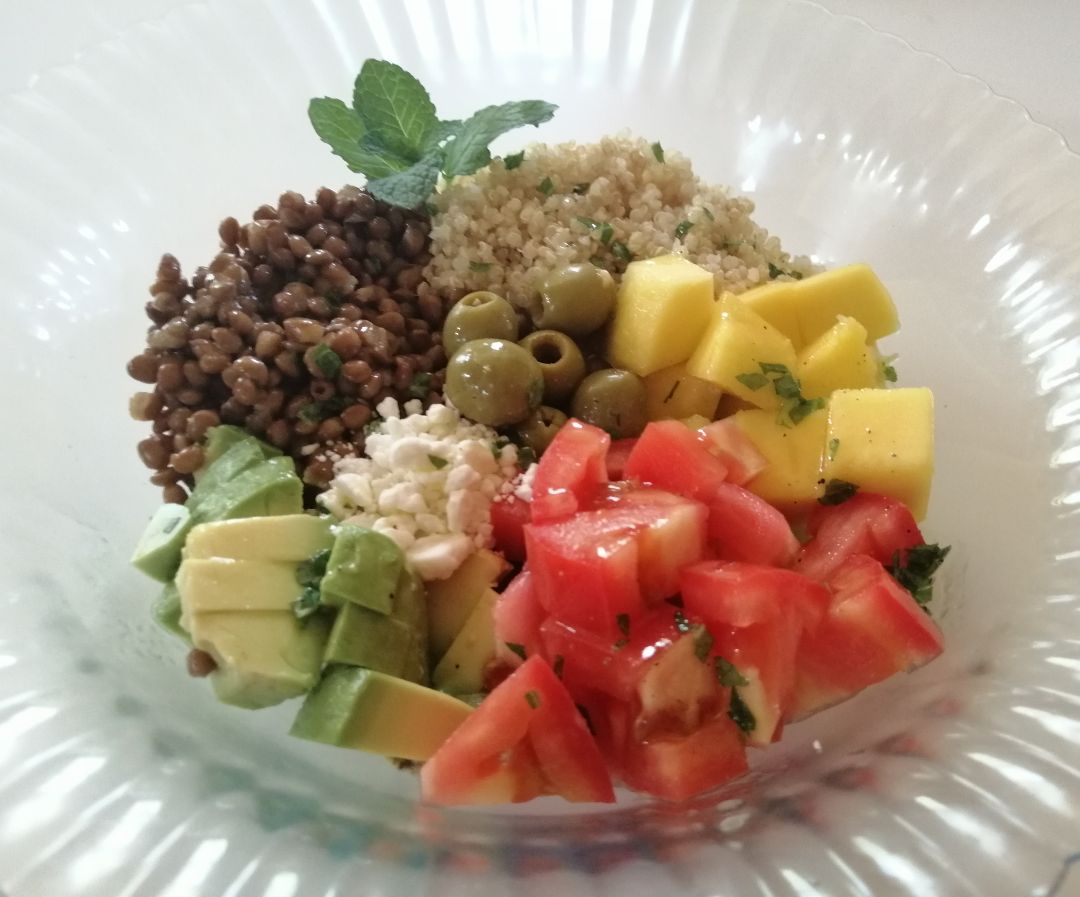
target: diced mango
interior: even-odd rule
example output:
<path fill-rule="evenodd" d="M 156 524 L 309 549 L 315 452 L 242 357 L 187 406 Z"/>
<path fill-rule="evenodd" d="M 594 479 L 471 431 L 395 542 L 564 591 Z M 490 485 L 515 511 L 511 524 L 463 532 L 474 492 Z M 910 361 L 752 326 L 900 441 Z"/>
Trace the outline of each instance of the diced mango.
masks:
<path fill-rule="evenodd" d="M 687 373 L 714 384 L 723 390 L 760 408 L 772 409 L 778 406 L 779 398 L 768 384 L 752 389 L 738 378 L 742 375 L 761 375 L 760 363 L 782 364 L 794 371 L 796 364 L 796 353 L 789 339 L 732 295 L 724 294 L 714 308 L 709 324 L 687 366 Z"/>
<path fill-rule="evenodd" d="M 861 490 L 880 493 L 898 499 L 907 505 L 916 519 L 921 520 L 926 514 L 933 471 L 933 399 L 931 391 L 925 388 L 839 390 L 833 393 L 829 405 L 826 444 L 828 448 L 822 474 L 827 479 L 840 479 L 856 484 Z"/>
<path fill-rule="evenodd" d="M 832 327 L 840 315 L 853 317 L 865 327 L 870 341 L 876 341 L 900 329 L 897 310 L 888 292 L 869 266 L 861 263 L 819 273 L 800 281 L 776 283 L 746 292 L 741 296 L 746 305 L 791 339 L 797 350 L 802 350 Z"/>
<path fill-rule="evenodd" d="M 785 426 L 779 423 L 775 412 L 759 410 L 741 411 L 734 415 L 735 421 L 767 461 L 765 469 L 747 483 L 746 488 L 785 511 L 795 510 L 816 500 L 822 493 L 822 461 L 826 443 L 827 411 L 823 409 L 811 413 L 794 426 Z"/>
<path fill-rule="evenodd" d="M 708 320 L 714 301 L 714 281 L 711 273 L 679 256 L 670 255 L 629 263 L 620 284 L 610 334 L 607 358 L 614 367 L 628 370 L 643 377 L 686 360 L 691 355 Z"/>
<path fill-rule="evenodd" d="M 712 421 L 722 390 L 714 384 L 687 374 L 685 362 L 656 371 L 644 378 L 646 390 L 646 406 L 649 420 L 680 419 L 695 415 L 700 415 Z"/>
<path fill-rule="evenodd" d="M 867 329 L 854 318 L 842 316 L 833 326 L 809 345 L 799 356 L 797 376 L 801 383 L 803 395 L 808 398 L 823 397 L 838 389 L 856 389 L 882 387 L 884 383 L 879 353 L 874 345 L 868 342 Z"/>

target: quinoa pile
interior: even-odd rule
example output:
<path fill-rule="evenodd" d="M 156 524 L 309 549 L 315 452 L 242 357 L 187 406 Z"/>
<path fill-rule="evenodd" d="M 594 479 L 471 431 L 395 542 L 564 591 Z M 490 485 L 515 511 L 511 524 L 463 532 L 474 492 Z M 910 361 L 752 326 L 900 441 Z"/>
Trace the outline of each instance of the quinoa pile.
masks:
<path fill-rule="evenodd" d="M 524 307 L 548 272 L 568 264 L 592 261 L 619 275 L 630 260 L 677 252 L 714 274 L 717 290 L 739 293 L 778 277 L 806 275 L 814 270 L 807 258 L 792 258 L 781 249 L 780 241 L 750 219 L 755 206 L 750 199 L 730 196 L 724 188 L 701 183 L 684 155 L 623 133 L 589 144 L 530 145 L 518 165 L 516 157 L 499 158 L 473 175 L 457 178 L 434 198 L 435 215 L 431 232 L 432 257 L 424 276 L 437 290 L 491 290 Z"/>

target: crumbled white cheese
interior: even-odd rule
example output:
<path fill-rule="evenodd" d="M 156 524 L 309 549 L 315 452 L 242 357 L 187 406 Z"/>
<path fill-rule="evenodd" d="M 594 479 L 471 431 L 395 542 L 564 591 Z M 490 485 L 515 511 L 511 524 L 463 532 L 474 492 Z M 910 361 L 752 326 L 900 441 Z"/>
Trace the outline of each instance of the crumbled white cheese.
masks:
<path fill-rule="evenodd" d="M 518 475 L 516 446 L 499 446 L 497 434 L 486 426 L 466 422 L 454 408 L 435 403 L 424 412 L 419 401 L 406 402 L 403 410 L 393 398 L 387 398 L 375 408 L 382 421 L 366 440 L 366 457 L 343 458 L 335 464 L 335 477 L 318 501 L 337 518 L 384 533 L 398 544 L 424 580 L 448 578 L 472 550 L 491 545 L 490 501 Z"/>
<path fill-rule="evenodd" d="M 533 463 L 512 482 L 513 490 L 513 495 L 521 501 L 531 502 L 533 498 L 533 485 L 537 469 L 537 465 Z"/>

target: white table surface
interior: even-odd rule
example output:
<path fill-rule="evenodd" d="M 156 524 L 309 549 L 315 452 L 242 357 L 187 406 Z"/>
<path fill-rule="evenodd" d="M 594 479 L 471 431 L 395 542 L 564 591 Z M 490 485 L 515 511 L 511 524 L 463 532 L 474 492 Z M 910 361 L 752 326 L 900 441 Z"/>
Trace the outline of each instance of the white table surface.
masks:
<path fill-rule="evenodd" d="M 1080 2 L 1072 0 L 821 0 L 822 5 L 834 12 L 860 17 L 876 28 L 900 36 L 917 48 L 943 57 L 961 72 L 978 76 L 999 93 L 1023 103 L 1034 119 L 1059 131 L 1075 151 L 1080 149 Z M 139 21 L 157 18 L 170 7 L 206 0 L 96 0 L 78 3 L 70 0 L 36 0 L 32 3 L 5 3 L 0 15 L 0 94 L 32 85 L 36 72 L 71 61 L 83 48 L 96 44 Z M 761 0 L 709 0 L 713 2 L 757 2 Z"/>

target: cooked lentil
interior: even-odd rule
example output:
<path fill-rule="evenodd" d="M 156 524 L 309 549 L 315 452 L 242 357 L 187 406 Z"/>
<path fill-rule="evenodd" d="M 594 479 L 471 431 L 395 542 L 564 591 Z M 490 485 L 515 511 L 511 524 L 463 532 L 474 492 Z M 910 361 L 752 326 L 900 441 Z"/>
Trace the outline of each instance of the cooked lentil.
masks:
<path fill-rule="evenodd" d="M 439 295 L 423 278 L 423 269 L 431 260 L 428 242 L 430 221 L 425 214 L 386 206 L 355 186 L 338 190 L 320 189 L 312 201 L 290 190 L 275 205 L 261 205 L 247 224 L 228 217 L 219 224 L 220 252 L 188 280 L 174 256 L 163 255 L 145 309 L 152 323 L 146 338 L 146 349 L 127 363 L 130 376 L 152 389 L 135 394 L 128 403 L 132 418 L 152 423 L 152 433 L 138 444 L 138 454 L 168 501 L 182 501 L 202 458 L 201 440 L 209 428 L 221 422 L 239 424 L 297 458 L 306 483 L 324 487 L 332 472 L 318 452 L 326 447 L 340 453 L 360 452 L 373 407 L 385 398 L 413 399 L 417 374 L 428 374 L 421 397 L 425 405 L 440 399 L 446 360 L 441 344 L 441 324 L 454 294 Z"/>

